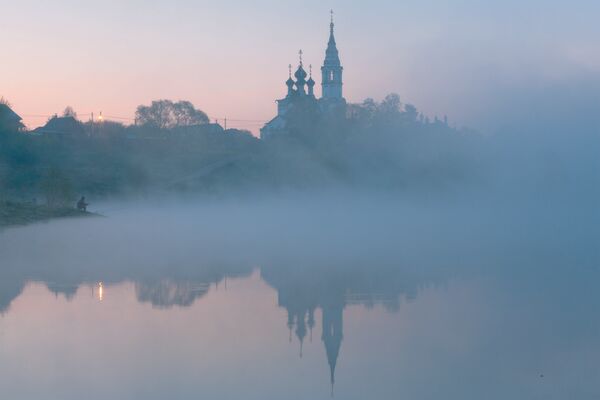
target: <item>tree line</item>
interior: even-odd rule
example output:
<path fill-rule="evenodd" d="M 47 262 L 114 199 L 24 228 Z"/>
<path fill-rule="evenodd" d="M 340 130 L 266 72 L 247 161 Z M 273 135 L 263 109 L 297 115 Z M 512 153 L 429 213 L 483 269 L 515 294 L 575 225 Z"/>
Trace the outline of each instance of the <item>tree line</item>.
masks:
<path fill-rule="evenodd" d="M 297 110 L 289 115 L 288 134 L 268 141 L 259 140 L 246 131 L 226 130 L 209 122 L 208 115 L 186 101 L 159 100 L 137 107 L 135 124 L 129 125 L 111 121 L 95 122 L 77 120 L 77 113 L 71 107 L 52 119 L 71 118 L 83 131 L 82 135 L 32 134 L 13 132 L 0 128 L 0 197 L 29 201 L 35 198 L 50 205 L 71 204 L 82 193 L 92 198 L 139 193 L 178 192 L 220 193 L 226 191 L 278 190 L 284 188 L 310 188 L 348 185 L 399 190 L 411 185 L 438 184 L 461 179 L 467 174 L 470 160 L 468 150 L 474 140 L 474 136 L 450 127 L 445 119 L 430 119 L 424 116 L 412 105 L 402 103 L 397 95 L 390 95 L 380 102 L 368 99 L 362 103 L 348 105 L 345 115 L 329 115 L 310 110 Z"/>

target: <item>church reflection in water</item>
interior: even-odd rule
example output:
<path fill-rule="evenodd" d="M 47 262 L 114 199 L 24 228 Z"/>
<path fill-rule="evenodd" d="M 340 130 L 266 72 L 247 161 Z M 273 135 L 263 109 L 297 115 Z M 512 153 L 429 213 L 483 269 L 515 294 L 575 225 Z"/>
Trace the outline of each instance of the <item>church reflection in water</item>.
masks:
<path fill-rule="evenodd" d="M 416 276 L 409 274 L 403 274 L 401 268 L 380 266 L 376 267 L 351 266 L 331 267 L 321 265 L 312 267 L 300 266 L 295 267 L 265 266 L 261 269 L 261 278 L 278 292 L 278 305 L 287 311 L 287 323 L 291 342 L 293 333 L 299 342 L 301 357 L 303 344 L 308 334 L 310 341 L 315 327 L 315 310 L 321 309 L 321 339 L 324 345 L 329 366 L 332 389 L 335 382 L 335 372 L 344 336 L 344 309 L 349 305 L 363 305 L 370 308 L 378 304 L 391 311 L 397 311 L 402 298 L 413 299 L 420 287 L 436 281 L 433 277 Z"/>
<path fill-rule="evenodd" d="M 344 336 L 344 309 L 350 305 L 360 305 L 370 308 L 378 304 L 393 312 L 398 310 L 402 299 L 412 300 L 423 286 L 444 281 L 439 274 L 408 271 L 394 265 L 365 266 L 359 265 L 328 266 L 320 265 L 304 266 L 306 265 L 282 264 L 263 265 L 260 269 L 261 278 L 278 293 L 278 306 L 287 310 L 287 325 L 290 341 L 297 339 L 301 358 L 304 342 L 313 340 L 313 332 L 318 324 L 315 317 L 320 309 L 321 337 L 329 366 L 332 389 L 335 382 L 335 372 Z M 151 269 L 132 271 L 121 268 L 103 271 L 103 277 L 95 276 L 93 271 L 74 270 L 71 275 L 63 273 L 55 276 L 47 271 L 40 276 L 22 271 L 23 275 L 13 272 L 7 276 L 0 276 L 0 295 L 0 315 L 7 312 L 13 300 L 20 295 L 28 282 L 43 282 L 55 296 L 63 295 L 68 301 L 74 298 L 79 287 L 85 285 L 91 287 L 95 298 L 102 300 L 109 286 L 123 282 L 134 282 L 136 301 L 149 304 L 158 309 L 168 309 L 174 307 L 190 307 L 199 299 L 208 294 L 212 285 L 218 285 L 227 279 L 249 277 L 256 269 L 250 266 L 221 266 L 215 267 L 182 266 L 170 270 L 168 274 L 158 274 Z"/>
<path fill-rule="evenodd" d="M 210 288 L 211 284 L 202 282 L 197 283 L 191 282 L 178 282 L 168 279 L 157 282 L 136 282 L 135 285 L 136 296 L 139 302 L 144 303 L 149 303 L 156 308 L 170 308 L 175 306 L 186 307 L 193 305 L 194 302 L 208 293 Z"/>

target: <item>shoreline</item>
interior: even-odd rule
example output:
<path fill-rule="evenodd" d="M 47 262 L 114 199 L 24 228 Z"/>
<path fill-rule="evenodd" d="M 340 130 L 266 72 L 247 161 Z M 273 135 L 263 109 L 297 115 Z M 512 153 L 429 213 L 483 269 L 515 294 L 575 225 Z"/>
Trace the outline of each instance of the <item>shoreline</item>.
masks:
<path fill-rule="evenodd" d="M 66 207 L 51 207 L 44 205 L 37 205 L 29 203 L 22 203 L 10 201 L 2 201 L 0 204 L 0 228 L 23 226 L 41 222 L 45 222 L 62 218 L 74 218 L 99 216 L 93 213 L 80 211 L 74 208 Z"/>

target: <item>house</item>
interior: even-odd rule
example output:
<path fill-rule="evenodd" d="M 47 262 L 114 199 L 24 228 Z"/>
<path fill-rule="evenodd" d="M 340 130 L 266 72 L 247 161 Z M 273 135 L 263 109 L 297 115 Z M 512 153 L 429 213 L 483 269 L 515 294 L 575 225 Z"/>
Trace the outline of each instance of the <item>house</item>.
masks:
<path fill-rule="evenodd" d="M 0 103 L 0 130 L 7 131 L 14 131 L 12 132 L 22 131 L 25 127 L 22 122 L 22 118 L 11 109 L 10 106 L 4 103 Z"/>
<path fill-rule="evenodd" d="M 34 134 L 43 135 L 52 135 L 75 136 L 83 136 L 85 133 L 84 128 L 82 123 L 73 117 L 69 116 L 63 117 L 54 116 L 42 127 L 36 128 L 33 132 Z"/>

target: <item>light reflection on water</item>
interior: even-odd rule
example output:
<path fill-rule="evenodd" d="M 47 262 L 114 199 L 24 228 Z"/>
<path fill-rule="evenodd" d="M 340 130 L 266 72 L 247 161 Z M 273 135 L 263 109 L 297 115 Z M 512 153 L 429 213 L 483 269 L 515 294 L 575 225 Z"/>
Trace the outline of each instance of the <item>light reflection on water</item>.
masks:
<path fill-rule="evenodd" d="M 370 290 L 355 291 L 350 285 L 332 286 L 327 282 L 285 280 L 278 270 L 265 269 L 217 283 L 170 280 L 81 284 L 75 291 L 70 285 L 29 282 L 4 309 L 0 322 L 0 384 L 12 399 L 47 398 L 65 399 L 86 398 L 189 398 L 201 393 L 208 398 L 330 398 L 332 390 L 336 398 L 396 398 L 402 396 L 432 399 L 448 392 L 448 398 L 474 398 L 492 392 L 488 399 L 521 394 L 526 398 L 557 398 L 578 393 L 583 398 L 598 393 L 598 336 L 588 336 L 598 330 L 598 317 L 591 314 L 589 324 L 574 324 L 574 337 L 564 336 L 554 324 L 566 324 L 573 309 L 550 311 L 557 303 L 544 305 L 534 291 L 530 304 L 523 303 L 507 290 L 513 285 L 482 278 L 453 279 L 437 285 L 422 281 L 407 289 L 371 282 Z"/>
<path fill-rule="evenodd" d="M 227 398 L 231 395 L 260 398 L 266 392 L 279 397 L 278 390 L 286 386 L 297 390 L 288 398 L 328 398 L 332 392 L 339 396 L 352 396 L 354 373 L 369 374 L 361 363 L 372 364 L 385 355 L 379 347 L 361 342 L 369 339 L 369 328 L 364 324 L 376 314 L 375 326 L 397 329 L 401 297 L 384 293 L 353 293 L 342 288 L 329 292 L 320 292 L 318 287 L 304 287 L 288 281 L 279 288 L 268 287 L 267 278 L 257 270 L 248 277 L 231 279 L 226 288 L 223 283 L 202 284 L 183 281 L 123 282 L 107 285 L 103 296 L 104 284 L 83 284 L 73 292 L 72 286 L 34 282 L 26 284 L 21 294 L 13 300 L 2 318 L 4 328 L 8 333 L 3 339 L 1 365 L 2 387 L 17 398 L 29 398 L 50 393 L 60 393 L 60 398 L 76 398 L 87 389 L 86 399 L 108 397 L 135 398 L 149 386 L 157 389 L 156 393 L 144 393 L 145 397 L 161 399 L 173 379 L 181 384 L 168 397 L 188 397 L 199 391 L 218 398 Z M 39 380 L 38 384 L 16 389 L 14 384 L 32 375 Z M 396 334 L 392 334 L 381 343 L 392 348 L 397 346 Z M 338 363 L 342 364 L 342 377 L 335 388 Z M 256 390 L 249 381 L 249 377 L 265 384 Z M 350 324 L 354 330 L 346 337 L 345 324 Z M 72 380 L 68 385 L 65 381 L 66 375 Z M 370 386 L 366 378 L 361 385 Z M 100 382 L 111 382 L 106 388 Z M 212 382 L 231 385 L 223 387 Z M 270 381 L 276 375 L 278 382 Z"/>
<path fill-rule="evenodd" d="M 112 221 L 66 222 L 11 231 L 0 237 L 0 378 L 2 398 L 21 399 L 211 399 L 324 399 L 332 397 L 343 399 L 566 399 L 591 399 L 600 398 L 600 293 L 596 290 L 600 275 L 590 243 L 580 240 L 571 249 L 562 245 L 564 238 L 552 234 L 542 240 L 522 241 L 527 235 L 521 231 L 516 239 L 479 232 L 443 235 L 421 227 L 403 232 L 372 229 L 335 238 L 332 232 L 290 232 L 291 238 L 278 241 L 279 229 L 235 236 L 238 230 L 204 232 L 185 220 L 160 223 L 161 230 L 146 230 L 129 221 L 118 230 Z"/>

